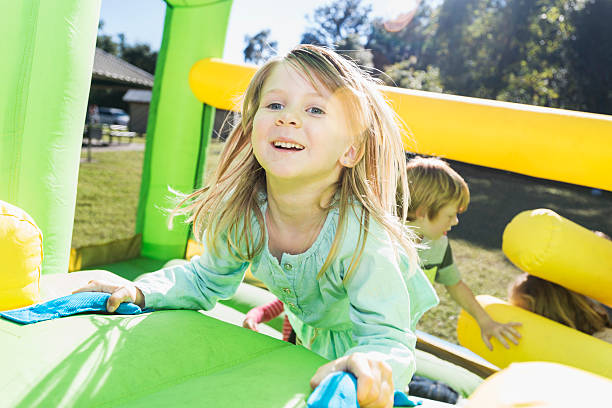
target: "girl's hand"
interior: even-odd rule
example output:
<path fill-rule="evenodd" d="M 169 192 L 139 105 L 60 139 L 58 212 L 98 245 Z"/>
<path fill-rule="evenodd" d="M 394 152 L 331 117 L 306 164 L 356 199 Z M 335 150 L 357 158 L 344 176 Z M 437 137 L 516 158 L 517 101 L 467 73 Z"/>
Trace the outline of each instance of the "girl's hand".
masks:
<path fill-rule="evenodd" d="M 482 339 L 489 350 L 493 350 L 493 346 L 490 341 L 490 337 L 494 337 L 507 349 L 511 348 L 506 338 L 516 345 L 518 345 L 521 335 L 515 328 L 520 326 L 523 324 L 516 322 L 501 323 L 491 319 L 490 320 L 480 325 Z"/>
<path fill-rule="evenodd" d="M 90 280 L 87 285 L 72 292 L 74 293 L 85 292 L 103 292 L 111 294 L 106 306 L 108 312 L 113 313 L 119 306 L 122 302 L 131 302 L 144 309 L 144 296 L 142 291 L 132 284 L 119 285 L 103 281 Z"/>
<path fill-rule="evenodd" d="M 393 405 L 393 398 L 394 390 L 392 378 L 392 371 L 390 367 L 387 363 L 370 358 L 364 353 L 354 353 L 337 359 L 320 367 L 310 381 L 310 385 L 314 389 L 331 373 L 339 371 L 346 371 L 352 373 L 357 379 L 357 397 L 360 407 L 365 408 L 391 408 Z"/>
<path fill-rule="evenodd" d="M 250 317 L 246 317 L 243 322 L 242 326 L 245 328 L 258 332 L 258 326 L 256 322 L 251 318 Z"/>

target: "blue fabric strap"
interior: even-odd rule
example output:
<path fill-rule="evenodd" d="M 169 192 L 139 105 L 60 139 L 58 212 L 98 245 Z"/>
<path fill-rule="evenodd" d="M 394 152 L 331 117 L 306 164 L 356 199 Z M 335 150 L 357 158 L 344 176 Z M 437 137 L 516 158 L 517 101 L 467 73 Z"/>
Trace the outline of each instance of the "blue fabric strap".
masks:
<path fill-rule="evenodd" d="M 308 399 L 307 404 L 308 408 L 360 408 L 357 399 L 357 381 L 353 374 L 345 372 L 337 372 L 327 376 L 324 380 L 313 392 Z M 402 392 L 397 389 L 394 393 L 394 407 L 414 407 L 423 403 L 421 402 L 415 403 Z"/>
<path fill-rule="evenodd" d="M 6 319 L 22 324 L 29 324 L 87 312 L 106 312 L 106 303 L 111 294 L 98 292 L 83 292 L 62 297 L 40 304 L 19 309 L 1 312 L 0 315 Z M 141 308 L 133 303 L 122 303 L 114 313 L 121 314 L 131 315 L 143 313 Z"/>

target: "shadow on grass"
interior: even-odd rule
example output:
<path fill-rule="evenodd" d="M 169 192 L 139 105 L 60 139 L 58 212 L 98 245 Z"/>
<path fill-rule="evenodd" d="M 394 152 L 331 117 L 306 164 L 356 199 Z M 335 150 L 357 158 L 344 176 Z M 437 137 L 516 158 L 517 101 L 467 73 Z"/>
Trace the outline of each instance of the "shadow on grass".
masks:
<path fill-rule="evenodd" d="M 450 238 L 463 239 L 484 248 L 501 249 L 503 231 L 512 218 L 522 211 L 540 208 L 549 208 L 564 217 L 589 229 L 604 231 L 608 235 L 612 234 L 612 191 L 598 191 L 594 194 L 591 188 L 531 177 L 509 172 L 457 162 L 449 161 L 451 167 L 464 177 L 470 188 L 471 200 L 467 211 L 459 217 L 460 224 L 451 231 Z"/>

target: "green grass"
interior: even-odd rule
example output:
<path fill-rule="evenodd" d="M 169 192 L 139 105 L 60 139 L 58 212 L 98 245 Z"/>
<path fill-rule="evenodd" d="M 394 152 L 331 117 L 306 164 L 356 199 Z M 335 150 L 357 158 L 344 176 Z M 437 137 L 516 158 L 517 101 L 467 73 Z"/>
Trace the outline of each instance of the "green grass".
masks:
<path fill-rule="evenodd" d="M 92 163 L 81 162 L 80 166 L 72 244 L 76 248 L 89 245 L 102 243 L 122 238 L 128 238 L 134 235 L 137 206 L 138 202 L 144 151 L 92 151 Z M 86 157 L 86 153 L 82 153 L 82 157 Z"/>
<path fill-rule="evenodd" d="M 449 233 L 455 259 L 464 280 L 475 294 L 488 294 L 502 298 L 506 297 L 507 287 L 519 272 L 501 253 L 501 239 L 504 228 L 516 214 L 526 209 L 549 208 L 586 227 L 612 233 L 612 192 L 604 192 L 600 195 L 593 195 L 590 188 L 564 184 L 456 162 L 451 162 L 452 167 L 464 177 L 470 186 L 472 199 L 467 212 L 459 216 L 460 224 Z M 73 239 L 73 248 L 133 236 L 143 158 L 143 152 L 133 151 L 117 151 L 113 152 L 93 151 L 93 163 L 81 163 Z M 456 343 L 455 327 L 459 308 L 450 298 L 442 286 L 436 285 L 441 304 L 429 312 L 418 323 L 418 329 Z M 206 170 L 207 176 L 216 167 L 223 144 L 213 140 L 209 146 Z"/>

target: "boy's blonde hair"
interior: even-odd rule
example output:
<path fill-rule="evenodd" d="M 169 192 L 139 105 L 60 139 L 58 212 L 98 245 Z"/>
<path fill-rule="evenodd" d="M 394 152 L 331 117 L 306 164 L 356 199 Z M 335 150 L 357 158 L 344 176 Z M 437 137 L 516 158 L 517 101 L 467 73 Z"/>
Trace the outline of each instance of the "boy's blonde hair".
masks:
<path fill-rule="evenodd" d="M 611 326 L 607 314 L 603 308 L 585 296 L 565 288 L 557 284 L 526 273 L 517 278 L 510 288 L 509 293 L 509 300 L 511 304 L 517 306 L 588 334 L 594 333 Z"/>
<path fill-rule="evenodd" d="M 250 261 L 263 249 L 266 242 L 264 219 L 260 209 L 262 192 L 266 190 L 266 174 L 254 156 L 251 141 L 254 117 L 259 107 L 262 89 L 273 68 L 280 63 L 287 63 L 310 80 L 315 88 L 324 87 L 333 94 L 344 97 L 348 129 L 353 129 L 359 159 L 354 167 L 342 169 L 333 202 L 321 204 L 324 209 L 339 207 L 339 225 L 329 254 L 318 276 L 320 277 L 335 259 L 344 234 L 348 211 L 354 208 L 351 204 L 357 200 L 362 205 L 360 234 L 356 242 L 356 248 L 345 278 L 349 277 L 359 262 L 366 241 L 370 215 L 384 227 L 396 244 L 404 248 L 413 263 L 418 259 L 414 247 L 411 233 L 401 224 L 407 214 L 397 214 L 396 191 L 401 189 L 404 202 L 409 200 L 404 167 L 405 162 L 400 131 L 394 113 L 376 87 L 377 83 L 366 74 L 354 63 L 327 49 L 311 45 L 300 45 L 284 56 L 267 62 L 255 73 L 244 96 L 241 120 L 231 132 L 221 156 L 219 165 L 207 186 L 189 195 L 172 214 L 187 213 L 196 237 L 206 239 L 210 250 L 217 251 L 214 245 L 220 234 L 227 234 L 228 251 L 242 261 Z M 254 237 L 252 227 L 252 215 L 255 215 L 262 236 Z"/>
<path fill-rule="evenodd" d="M 464 179 L 443 160 L 436 158 L 427 158 L 418 156 L 407 162 L 406 170 L 410 195 L 410 203 L 408 207 L 408 219 L 412 221 L 416 220 L 416 212 L 419 207 L 427 208 L 427 217 L 431 220 L 436 218 L 441 208 L 448 204 L 457 203 L 459 214 L 466 210 L 470 200 L 470 195 L 468 186 Z M 405 201 L 398 200 L 399 205 Z"/>

